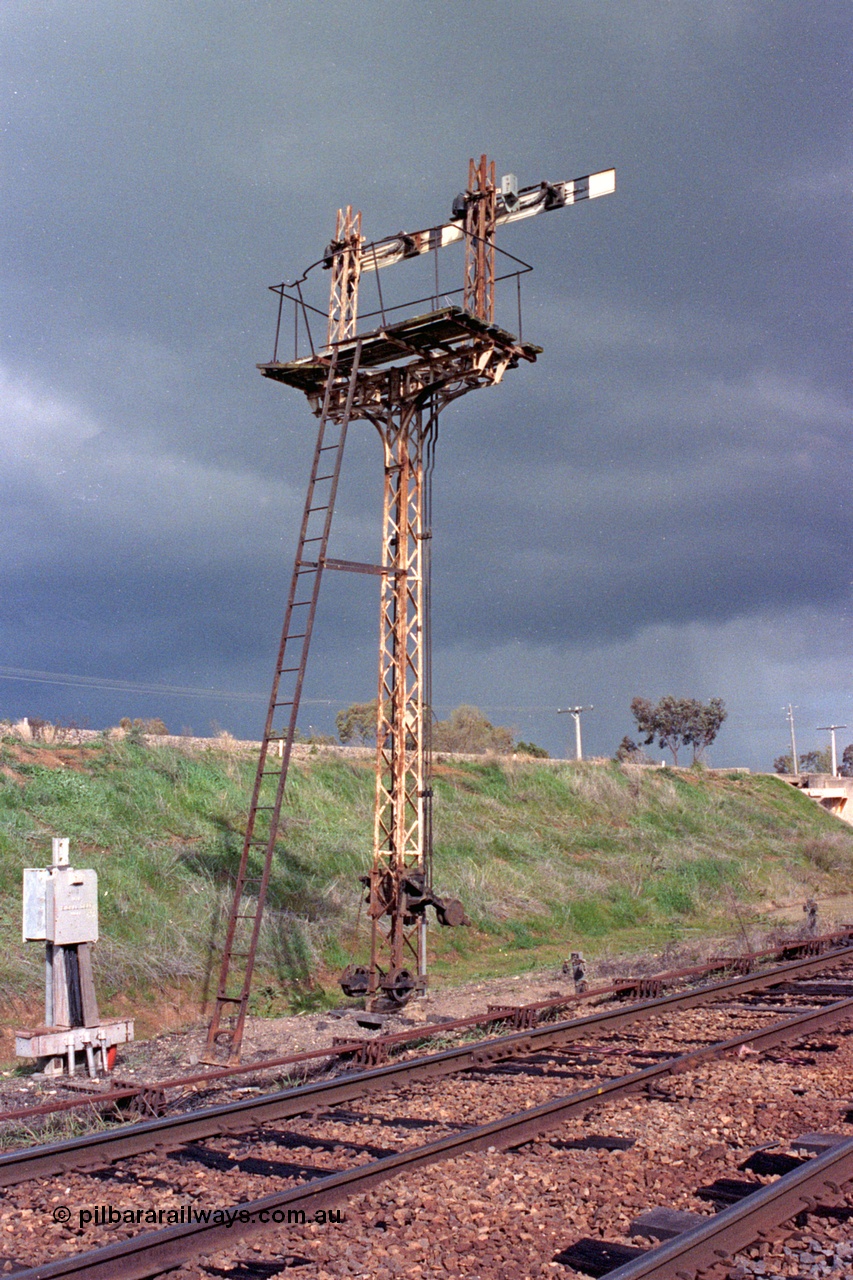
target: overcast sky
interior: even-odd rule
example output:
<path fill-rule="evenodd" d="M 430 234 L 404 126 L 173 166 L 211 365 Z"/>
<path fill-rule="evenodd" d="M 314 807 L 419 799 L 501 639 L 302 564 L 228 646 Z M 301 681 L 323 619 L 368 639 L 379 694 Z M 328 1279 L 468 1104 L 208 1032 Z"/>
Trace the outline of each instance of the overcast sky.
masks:
<path fill-rule="evenodd" d="M 501 230 L 498 244 L 535 265 L 525 284 L 524 334 L 544 355 L 444 412 L 434 485 L 434 694 L 440 715 L 465 700 L 559 755 L 572 728 L 557 706 L 595 704 L 584 720 L 584 748 L 608 756 L 631 727 L 631 696 L 722 696 L 730 710 L 711 763 L 768 768 L 788 742 L 783 706 L 795 704 L 800 749 L 827 744 L 817 725 L 853 722 L 851 674 L 850 150 L 850 1 L 461 0 L 322 0 L 4 0 L 0 10 L 3 110 L 3 313 L 0 389 L 3 506 L 0 716 L 38 715 L 105 726 L 124 716 L 161 716 L 173 731 L 261 733 L 316 426 L 300 393 L 262 379 L 254 365 L 271 357 L 275 312 L 268 284 L 297 275 L 324 250 L 341 203 L 360 208 L 369 238 L 441 223 L 481 151 L 528 186 L 616 166 L 617 194 Z M 374 696 L 378 616 L 375 578 L 325 575 L 301 725 L 330 729 L 337 709 Z M 330 554 L 375 561 L 380 543 L 381 456 L 372 426 L 353 427 Z M 448 255 L 444 288 L 457 287 L 458 262 Z"/>

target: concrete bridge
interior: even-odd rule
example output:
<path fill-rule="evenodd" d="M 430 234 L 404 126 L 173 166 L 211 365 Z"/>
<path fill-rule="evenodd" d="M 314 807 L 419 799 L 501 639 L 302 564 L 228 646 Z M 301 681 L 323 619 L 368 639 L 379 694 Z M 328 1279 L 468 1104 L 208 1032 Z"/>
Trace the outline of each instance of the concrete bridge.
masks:
<path fill-rule="evenodd" d="M 853 778 L 835 777 L 830 774 L 801 774 L 797 777 L 787 776 L 786 781 L 799 788 L 833 814 L 853 826 Z"/>

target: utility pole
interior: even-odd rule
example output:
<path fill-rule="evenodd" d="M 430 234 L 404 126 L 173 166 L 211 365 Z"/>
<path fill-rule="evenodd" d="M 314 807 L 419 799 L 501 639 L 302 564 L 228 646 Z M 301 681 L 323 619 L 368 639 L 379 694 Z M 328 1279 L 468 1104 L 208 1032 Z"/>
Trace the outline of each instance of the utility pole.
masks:
<path fill-rule="evenodd" d="M 847 725 L 837 724 L 833 724 L 828 726 L 818 726 L 818 731 L 829 731 L 831 735 L 831 772 L 833 777 L 838 777 L 837 766 L 836 730 L 847 728 Z"/>
<path fill-rule="evenodd" d="M 791 740 L 792 764 L 792 770 L 794 777 L 799 776 L 798 758 L 797 753 L 795 735 L 793 708 L 789 702 L 787 710 L 786 717 L 789 723 Z"/>
<path fill-rule="evenodd" d="M 580 717 L 582 712 L 594 710 L 594 706 L 578 706 L 558 709 L 558 714 L 571 714 L 574 720 L 575 732 L 575 758 L 578 762 L 582 760 L 581 726 Z"/>

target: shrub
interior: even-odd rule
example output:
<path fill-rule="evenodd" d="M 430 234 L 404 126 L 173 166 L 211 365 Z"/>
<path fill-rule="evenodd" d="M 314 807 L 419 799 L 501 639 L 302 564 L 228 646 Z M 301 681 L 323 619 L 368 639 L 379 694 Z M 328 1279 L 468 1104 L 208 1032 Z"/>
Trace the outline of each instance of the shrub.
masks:
<path fill-rule="evenodd" d="M 513 736 L 509 728 L 498 726 L 493 726 L 478 708 L 463 704 L 453 710 L 447 720 L 437 722 L 433 729 L 432 744 L 435 751 L 465 754 L 511 754 L 513 750 Z"/>

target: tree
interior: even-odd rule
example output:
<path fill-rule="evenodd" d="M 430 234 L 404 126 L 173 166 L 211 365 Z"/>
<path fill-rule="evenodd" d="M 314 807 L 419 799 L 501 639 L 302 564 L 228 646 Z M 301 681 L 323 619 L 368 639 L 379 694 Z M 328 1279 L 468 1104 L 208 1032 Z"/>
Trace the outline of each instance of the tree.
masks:
<path fill-rule="evenodd" d="M 714 741 L 727 715 L 723 700 L 713 697 L 708 704 L 694 703 L 693 722 L 687 739 L 693 750 L 693 763 L 704 758 L 704 752 Z"/>
<path fill-rule="evenodd" d="M 841 764 L 839 770 L 840 775 L 844 777 L 853 777 L 853 742 L 843 749 Z"/>
<path fill-rule="evenodd" d="M 638 696 L 631 701 L 631 711 L 637 723 L 638 730 L 641 735 L 646 735 L 643 739 L 644 745 L 651 745 L 657 740 L 659 747 L 672 751 L 674 766 L 678 766 L 678 752 L 687 741 L 690 722 L 690 707 L 687 700 L 667 695 L 654 705 L 647 699 Z"/>
<path fill-rule="evenodd" d="M 830 748 L 819 751 L 811 751 L 799 754 L 799 772 L 804 773 L 831 773 L 831 755 Z M 792 756 L 790 752 L 776 758 L 773 764 L 774 772 L 787 775 L 792 774 Z M 853 757 L 853 747 L 848 749 Z"/>
<path fill-rule="evenodd" d="M 364 703 L 354 703 L 337 714 L 335 723 L 340 741 L 343 745 L 352 744 L 363 745 L 376 741 L 378 699 Z"/>
<path fill-rule="evenodd" d="M 723 701 L 714 697 L 706 705 L 694 699 L 678 698 L 666 694 L 656 705 L 639 696 L 631 701 L 631 710 L 645 746 L 657 742 L 659 747 L 672 751 L 674 766 L 678 766 L 678 751 L 685 746 L 692 746 L 694 763 L 702 757 L 706 749 L 714 741 L 727 714 Z"/>
<path fill-rule="evenodd" d="M 617 748 L 614 759 L 621 763 L 648 764 L 652 763 L 647 755 L 639 745 L 626 734 Z"/>
<path fill-rule="evenodd" d="M 513 734 L 509 728 L 492 725 L 478 708 L 463 704 L 453 710 L 447 720 L 434 724 L 432 738 L 433 748 L 437 751 L 467 754 L 511 754 L 513 750 Z"/>
<path fill-rule="evenodd" d="M 813 750 L 800 755 L 800 771 L 804 773 L 831 773 L 832 764 L 831 759 L 831 752 L 829 748 L 821 750 Z"/>

